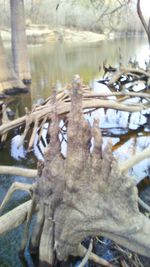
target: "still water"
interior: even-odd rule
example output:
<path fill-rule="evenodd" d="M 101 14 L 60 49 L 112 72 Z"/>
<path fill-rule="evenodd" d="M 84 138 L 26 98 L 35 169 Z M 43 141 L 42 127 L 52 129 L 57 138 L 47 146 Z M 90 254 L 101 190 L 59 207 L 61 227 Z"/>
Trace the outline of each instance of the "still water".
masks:
<path fill-rule="evenodd" d="M 149 54 L 147 40 L 143 37 L 131 39 L 124 39 L 105 41 L 99 43 L 89 44 L 63 44 L 63 43 L 29 46 L 29 51 L 31 64 L 32 80 L 31 90 L 29 94 L 16 96 L 10 99 L 10 107 L 16 112 L 16 117 L 24 115 L 24 106 L 30 107 L 40 99 L 48 97 L 51 92 L 51 88 L 53 84 L 57 84 L 58 89 L 72 80 L 73 75 L 77 73 L 81 76 L 84 82 L 89 84 L 93 84 L 97 91 L 102 89 L 95 81 L 103 75 L 102 65 L 104 60 L 107 60 L 108 65 L 117 66 L 120 59 L 122 58 L 122 63 L 126 65 L 130 57 L 139 60 L 142 67 Z M 110 136 L 112 138 L 114 153 L 122 160 L 126 159 L 129 155 L 150 145 L 150 127 L 147 123 L 144 114 L 133 114 L 129 119 L 129 114 L 115 113 L 109 109 L 106 115 L 102 108 L 96 115 L 102 117 L 101 124 L 105 144 Z M 4 236 L 0 237 L 0 267 L 10 267 L 33 266 L 27 253 L 27 259 L 28 265 L 20 261 L 17 253 L 19 249 L 21 240 L 21 233 L 22 225 L 20 228 L 11 232 Z M 18 136 L 16 132 L 16 136 L 9 140 L 8 144 L 0 151 L 0 164 L 4 165 L 23 166 L 31 168 L 35 168 L 39 154 L 36 150 L 36 143 L 34 147 L 34 153 L 27 153 L 26 149 L 22 146 L 18 152 L 16 145 Z M 0 202 L 13 181 L 30 182 L 25 177 L 5 176 L 0 176 Z M 138 181 L 145 176 L 148 182 L 150 165 L 150 161 L 146 160 L 139 166 L 132 169 L 132 174 L 136 176 Z M 22 201 L 23 202 L 29 197 L 21 192 L 16 192 L 6 208 L 10 209 Z M 150 199 L 150 189 L 148 193 L 149 201 Z M 149 181 L 147 187 L 150 188 Z"/>

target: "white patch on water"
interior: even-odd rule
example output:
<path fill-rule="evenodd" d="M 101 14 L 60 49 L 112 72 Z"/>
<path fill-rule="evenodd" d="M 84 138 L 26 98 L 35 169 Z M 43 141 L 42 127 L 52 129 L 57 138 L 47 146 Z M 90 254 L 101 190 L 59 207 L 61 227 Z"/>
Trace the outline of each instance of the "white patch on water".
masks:
<path fill-rule="evenodd" d="M 11 149 L 10 153 L 11 155 L 14 159 L 19 160 L 26 158 L 26 151 L 24 147 L 25 146 L 21 144 L 22 136 L 20 135 L 16 135 L 16 136 L 12 138 L 11 143 Z"/>

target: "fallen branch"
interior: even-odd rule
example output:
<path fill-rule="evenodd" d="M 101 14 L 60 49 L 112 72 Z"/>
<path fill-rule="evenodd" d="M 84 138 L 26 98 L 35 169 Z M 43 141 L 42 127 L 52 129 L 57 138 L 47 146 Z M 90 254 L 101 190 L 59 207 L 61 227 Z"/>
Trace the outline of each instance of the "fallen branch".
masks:
<path fill-rule="evenodd" d="M 121 164 L 120 167 L 120 171 L 123 173 L 127 172 L 128 170 L 141 161 L 145 159 L 150 157 L 150 148 L 147 148 L 143 150 L 144 151 L 139 152 L 133 156 L 132 157 L 131 159 L 128 159 Z"/>
<path fill-rule="evenodd" d="M 36 178 L 37 176 L 37 170 L 33 169 L 22 168 L 18 167 L 4 166 L 0 166 L 0 174 L 3 175 L 11 175 L 22 176 L 28 178 Z"/>
<path fill-rule="evenodd" d="M 20 253 L 22 253 L 22 255 L 25 251 L 27 244 L 29 236 L 29 228 L 31 220 L 36 208 L 35 193 L 34 188 L 32 193 L 33 193 L 32 201 L 29 211 L 27 212 L 27 216 L 26 221 L 24 227 L 24 231 L 23 238 L 22 240 Z"/>

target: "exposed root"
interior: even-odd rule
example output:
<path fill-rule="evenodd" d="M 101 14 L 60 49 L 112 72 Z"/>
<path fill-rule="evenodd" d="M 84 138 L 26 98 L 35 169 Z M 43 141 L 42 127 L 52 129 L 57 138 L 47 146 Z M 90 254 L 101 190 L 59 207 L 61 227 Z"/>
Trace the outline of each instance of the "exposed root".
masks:
<path fill-rule="evenodd" d="M 140 93 L 132 92 L 113 92 L 109 93 L 95 93 L 84 95 L 84 99 L 89 98 L 102 98 L 102 97 L 104 98 L 112 96 L 124 96 L 135 97 L 139 97 L 147 99 L 150 99 L 150 94 L 146 93 L 142 93 L 138 92 Z"/>
<path fill-rule="evenodd" d="M 131 159 L 128 159 L 121 164 L 120 165 L 120 169 L 121 173 L 125 173 L 131 168 L 138 163 L 143 160 L 150 157 L 150 149 L 149 147 L 147 148 L 142 151 L 137 153 L 133 156 L 132 157 Z"/>
<path fill-rule="evenodd" d="M 43 229 L 40 242 L 39 253 L 40 263 L 45 262 L 51 266 L 53 266 L 54 260 L 54 224 L 53 220 L 49 219 L 50 218 L 45 218 L 44 225 L 43 224 Z"/>
<path fill-rule="evenodd" d="M 83 109 L 86 108 L 103 106 L 116 109 L 116 106 L 127 111 L 130 109 L 139 110 L 139 106 L 129 106 L 103 100 L 95 99 L 85 99 L 82 95 L 82 85 L 78 76 L 76 77 L 72 84 L 73 89 L 67 100 L 71 97 L 71 102 L 64 103 L 62 99 L 65 95 L 64 94 L 59 102 L 55 92 L 46 104 L 30 113 L 31 120 L 35 126 L 31 137 L 29 146 L 32 146 L 34 137 L 41 121 L 41 129 L 45 120 L 49 121 L 48 133 L 50 137 L 50 141 L 46 149 L 43 162 L 38 165 L 38 174 L 37 187 L 34 193 L 34 185 L 26 185 L 26 187 L 17 183 L 10 190 L 5 197 L 3 205 L 8 201 L 12 193 L 17 189 L 25 190 L 33 195 L 33 200 L 25 211 L 20 212 L 23 218 L 17 217 L 16 208 L 14 212 L 16 218 L 11 227 L 15 227 L 27 219 L 25 227 L 25 234 L 21 249 L 24 251 L 28 237 L 28 228 L 33 213 L 37 208 L 36 203 L 40 204 L 33 236 L 30 242 L 30 248 L 34 250 L 39 248 L 39 259 L 41 264 L 53 265 L 55 254 L 58 260 L 66 260 L 69 255 L 84 257 L 81 267 L 85 264 L 88 259 L 103 266 L 112 267 L 111 263 L 93 254 L 91 244 L 88 251 L 80 243 L 88 236 L 98 236 L 100 232 L 101 235 L 111 239 L 120 244 L 138 253 L 149 256 L 150 242 L 149 236 L 150 230 L 150 226 L 149 219 L 138 211 L 138 198 L 137 189 L 133 181 L 124 172 L 130 167 L 141 159 L 139 156 L 134 158 L 132 164 L 127 162 L 124 168 L 120 168 L 117 159 L 113 157 L 111 141 L 103 150 L 102 143 L 102 137 L 99 128 L 99 121 L 95 120 L 92 127 L 88 124 L 83 115 Z M 67 130 L 67 156 L 62 158 L 59 136 L 60 131 L 59 126 L 59 115 L 65 115 L 70 111 L 66 128 Z M 150 151 L 146 150 L 142 159 L 148 156 Z M 92 137 L 94 146 L 92 151 L 90 150 Z M 9 226 L 3 229 L 3 233 L 10 227 L 10 223 Z M 140 105 L 140 110 L 144 107 Z M 0 227 L 1 221 L 3 215 L 0 219 Z"/>
<path fill-rule="evenodd" d="M 88 259 L 94 262 L 95 263 L 96 263 L 103 266 L 109 267 L 113 267 L 113 265 L 111 264 L 106 260 L 102 258 L 91 252 L 90 252 L 88 256 Z M 87 250 L 84 246 L 80 244 L 78 248 L 78 255 L 75 256 L 85 257 L 86 253 L 87 255 Z M 82 266 L 84 266 L 83 264 Z"/>
<path fill-rule="evenodd" d="M 141 198 L 138 198 L 139 205 L 145 209 L 149 214 L 150 212 L 150 206 L 145 203 Z"/>
<path fill-rule="evenodd" d="M 131 74 L 135 74 L 136 76 L 136 74 L 140 75 L 144 75 L 146 77 L 150 77 L 150 74 L 144 70 L 140 69 L 132 68 L 120 68 L 112 77 L 108 83 L 109 86 L 112 85 L 119 80 L 122 75 L 126 75 L 130 73 Z"/>
<path fill-rule="evenodd" d="M 18 167 L 4 166 L 0 166 L 0 174 L 3 175 L 10 175 L 23 176 L 27 178 L 36 178 L 37 176 L 37 170 L 33 169 L 22 168 Z"/>
<path fill-rule="evenodd" d="M 84 102 L 82 104 L 81 86 L 78 80 L 75 85 L 73 82 L 72 103 L 70 109 L 70 113 L 68 117 L 67 136 L 68 147 L 67 148 L 67 156 L 64 160 L 64 170 L 60 169 L 60 161 L 57 165 L 54 149 L 54 143 L 49 148 L 51 156 L 53 153 L 53 161 L 47 157 L 41 178 L 45 187 L 47 176 L 48 178 L 46 193 L 49 198 L 49 204 L 52 200 L 52 196 L 59 198 L 59 205 L 55 207 L 54 219 L 55 221 L 55 236 L 56 252 L 58 260 L 65 260 L 68 256 L 73 254 L 76 249 L 78 244 L 88 236 L 96 236 L 100 234 L 138 253 L 149 256 L 150 242 L 148 238 L 150 231 L 150 226 L 149 219 L 140 213 L 138 207 L 138 198 L 137 189 L 133 180 L 129 177 L 121 173 L 118 160 L 112 155 L 112 145 L 109 141 L 107 145 L 103 150 L 101 137 L 98 120 L 94 122 L 92 129 L 83 117 L 82 110 Z M 56 185 L 60 184 L 60 177 L 65 179 L 65 185 L 63 193 L 61 198 L 59 191 L 56 194 Z M 90 150 L 91 142 L 92 137 L 94 146 L 92 151 Z"/>
<path fill-rule="evenodd" d="M 9 231 L 16 228 L 17 227 L 23 223 L 25 223 L 24 222 L 32 204 L 32 201 L 30 200 L 18 206 L 14 209 L 8 212 L 2 216 L 0 218 L 0 234 L 4 234 Z"/>
<path fill-rule="evenodd" d="M 35 137 L 37 132 L 39 121 L 40 120 L 36 119 L 35 122 L 33 130 L 29 143 L 28 149 L 30 150 L 32 147 L 34 143 Z"/>
<path fill-rule="evenodd" d="M 89 246 L 89 248 L 88 248 L 86 253 L 83 259 L 82 260 L 82 261 L 79 265 L 79 267 L 84 267 L 87 262 L 88 261 L 93 248 L 93 239 L 91 239 Z"/>
<path fill-rule="evenodd" d="M 31 254 L 33 254 L 37 253 L 39 247 L 41 235 L 43 229 L 44 219 L 44 209 L 43 205 L 40 205 L 39 208 L 39 210 L 37 214 L 35 225 L 33 229 L 33 230 L 29 246 L 30 246 L 30 250 Z"/>
<path fill-rule="evenodd" d="M 20 142 L 18 144 L 18 148 L 22 145 L 23 145 L 25 138 L 30 128 L 31 122 L 32 124 L 32 118 L 28 115 L 30 114 L 27 109 L 26 107 L 25 112 L 26 112 L 25 121 L 25 127 L 24 131 L 21 135 Z"/>
<path fill-rule="evenodd" d="M 39 143 L 42 136 L 44 126 L 48 118 L 48 116 L 46 116 L 43 120 L 40 126 L 40 129 L 38 135 L 38 141 Z"/>
<path fill-rule="evenodd" d="M 34 127 L 32 136 L 30 140 L 30 143 L 29 148 L 31 148 L 33 144 L 33 139 L 34 139 L 38 124 L 41 120 L 41 129 L 42 127 L 42 121 L 46 119 L 47 117 L 49 122 L 50 121 L 52 112 L 51 97 L 49 99 L 45 101 L 44 105 L 37 107 L 34 108 L 30 113 L 26 113 L 26 115 L 22 117 L 10 122 L 0 126 L 0 135 L 2 135 L 6 133 L 12 129 L 21 125 L 26 125 L 25 128 L 24 132 L 22 135 L 21 143 L 18 146 L 23 143 L 24 140 L 29 130 L 32 123 L 34 123 Z M 122 104 L 117 101 L 112 101 L 108 100 L 98 99 L 100 95 L 95 95 L 89 90 L 85 90 L 88 88 L 85 88 L 83 84 L 81 84 L 81 88 L 83 93 L 83 100 L 82 107 L 83 109 L 92 108 L 108 108 L 131 112 L 142 111 L 145 106 L 141 104 L 135 105 L 130 105 Z M 57 101 L 57 112 L 59 116 L 65 116 L 69 113 L 70 109 L 70 92 L 65 93 L 63 92 L 56 94 L 56 100 L 61 99 L 61 101 Z M 146 97 L 146 95 L 142 94 L 141 97 Z M 61 98 L 63 94 L 64 100 L 62 99 Z M 105 97 L 107 96 L 106 94 Z"/>
<path fill-rule="evenodd" d="M 24 226 L 24 233 L 22 241 L 21 246 L 20 254 L 23 254 L 25 250 L 29 237 L 29 227 L 32 217 L 33 213 L 34 214 L 36 206 L 35 195 L 34 191 L 33 193 L 33 196 L 31 206 L 27 214 L 27 218 Z"/>
<path fill-rule="evenodd" d="M 27 184 L 18 182 L 14 182 L 9 189 L 6 194 L 1 204 L 0 209 L 0 213 L 4 207 L 11 197 L 11 196 L 16 190 L 20 190 L 28 192 L 31 196 L 32 194 L 32 192 L 35 186 L 35 184 Z"/>

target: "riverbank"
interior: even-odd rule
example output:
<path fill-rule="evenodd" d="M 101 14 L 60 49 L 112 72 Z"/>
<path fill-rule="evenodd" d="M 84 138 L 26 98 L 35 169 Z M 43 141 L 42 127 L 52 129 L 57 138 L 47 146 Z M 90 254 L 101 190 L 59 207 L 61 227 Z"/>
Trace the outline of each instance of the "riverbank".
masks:
<path fill-rule="evenodd" d="M 129 37 L 142 36 L 146 33 L 140 31 L 120 32 L 121 31 L 112 32 L 106 31 L 102 34 L 90 31 L 80 30 L 76 28 L 72 28 L 60 27 L 51 28 L 47 25 L 41 25 L 31 24 L 26 26 L 26 30 L 27 40 L 28 44 L 37 44 L 50 43 L 54 43 L 58 41 L 60 42 L 69 43 L 90 43 L 99 42 L 104 40 L 108 40 L 123 37 Z M 11 32 L 10 28 L 2 27 L 1 25 L 0 30 L 0 31 L 2 38 L 4 42 L 10 42 L 11 40 Z"/>
<path fill-rule="evenodd" d="M 33 25 L 26 28 L 27 40 L 29 44 L 47 43 L 51 42 L 55 42 L 59 41 L 68 43 L 87 42 L 85 43 L 97 42 L 102 41 L 106 39 L 106 35 L 104 34 L 95 33 L 90 31 L 83 31 L 75 29 L 72 28 L 72 29 L 60 27 L 51 29 L 47 26 Z M 8 42 L 10 42 L 11 38 L 11 31 L 9 28 L 5 28 L 0 30 L 3 41 Z"/>

